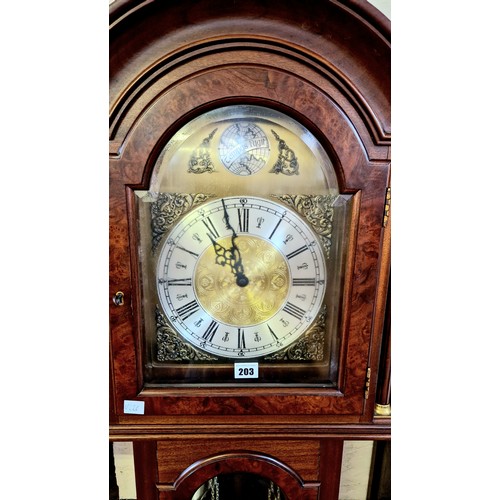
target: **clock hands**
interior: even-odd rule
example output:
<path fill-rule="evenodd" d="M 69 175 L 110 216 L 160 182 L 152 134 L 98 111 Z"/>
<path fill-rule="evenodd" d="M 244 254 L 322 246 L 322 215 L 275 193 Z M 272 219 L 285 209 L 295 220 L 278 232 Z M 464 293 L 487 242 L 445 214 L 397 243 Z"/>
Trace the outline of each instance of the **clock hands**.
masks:
<path fill-rule="evenodd" d="M 224 212 L 224 215 L 223 219 L 226 225 L 226 229 L 231 230 L 232 231 L 231 244 L 231 248 L 227 249 L 215 241 L 215 239 L 208 233 L 207 233 L 213 245 L 216 255 L 216 264 L 223 266 L 229 265 L 233 274 L 235 275 L 237 286 L 244 287 L 248 285 L 249 281 L 245 274 L 240 251 L 236 243 L 237 234 L 230 223 L 229 215 L 225 205 L 224 199 L 221 199 Z"/>
<path fill-rule="evenodd" d="M 233 254 L 232 249 L 227 249 L 215 241 L 215 240 L 208 232 L 207 235 L 210 239 L 214 248 L 216 255 L 216 264 L 223 266 L 229 265 L 233 268 L 234 255 Z"/>
<path fill-rule="evenodd" d="M 236 277 L 236 284 L 241 287 L 245 287 L 249 282 L 249 280 L 244 273 L 244 269 L 242 264 L 241 255 L 238 248 L 234 245 L 234 241 L 231 250 L 234 257 L 234 263 L 231 262 L 231 268 L 233 273 Z"/>
<path fill-rule="evenodd" d="M 224 211 L 224 215 L 223 219 L 226 225 L 227 229 L 232 231 L 232 239 L 231 237 L 232 246 L 230 252 L 233 258 L 230 263 L 232 272 L 236 277 L 236 284 L 241 287 L 248 285 L 249 281 L 245 274 L 241 258 L 241 254 L 237 246 L 236 241 L 237 235 L 234 229 L 230 223 L 229 216 L 225 204 L 224 199 L 221 199 L 222 204 Z"/>

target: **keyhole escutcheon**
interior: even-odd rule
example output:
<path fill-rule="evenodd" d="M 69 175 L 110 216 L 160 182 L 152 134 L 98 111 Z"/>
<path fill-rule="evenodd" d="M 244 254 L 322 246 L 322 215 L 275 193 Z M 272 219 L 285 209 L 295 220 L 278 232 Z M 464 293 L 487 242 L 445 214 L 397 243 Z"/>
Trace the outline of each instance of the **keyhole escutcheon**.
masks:
<path fill-rule="evenodd" d="M 123 306 L 124 304 L 124 293 L 121 291 L 117 291 L 119 292 L 116 292 L 113 298 L 113 301 L 116 306 Z"/>

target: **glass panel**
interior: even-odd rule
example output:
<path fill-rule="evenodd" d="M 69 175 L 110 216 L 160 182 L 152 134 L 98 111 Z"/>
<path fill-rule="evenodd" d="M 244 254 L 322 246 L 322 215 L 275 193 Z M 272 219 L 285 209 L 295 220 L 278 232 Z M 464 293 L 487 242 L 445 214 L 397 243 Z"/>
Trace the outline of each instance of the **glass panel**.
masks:
<path fill-rule="evenodd" d="M 194 119 L 177 132 L 164 148 L 156 163 L 149 190 L 153 192 L 186 193 L 212 193 L 218 196 L 257 194 L 338 194 L 338 185 L 332 164 L 324 149 L 316 138 L 297 121 L 282 113 L 265 107 L 248 105 L 236 105 L 213 110 Z"/>
<path fill-rule="evenodd" d="M 232 500 L 236 499 L 241 500 L 287 500 L 287 498 L 276 484 L 269 479 L 250 473 L 233 473 L 229 474 L 222 474 L 209 480 L 198 489 L 193 496 L 191 500 Z"/>
<path fill-rule="evenodd" d="M 321 144 L 298 122 L 274 110 L 256 106 L 230 106 L 205 113 L 187 124 L 175 134 L 159 155 L 148 191 L 135 191 L 139 240 L 139 260 L 145 360 L 143 364 L 146 385 L 150 387 L 185 384 L 240 385 L 247 384 L 336 386 L 344 274 L 352 201 L 352 196 L 340 194 L 334 168 Z"/>

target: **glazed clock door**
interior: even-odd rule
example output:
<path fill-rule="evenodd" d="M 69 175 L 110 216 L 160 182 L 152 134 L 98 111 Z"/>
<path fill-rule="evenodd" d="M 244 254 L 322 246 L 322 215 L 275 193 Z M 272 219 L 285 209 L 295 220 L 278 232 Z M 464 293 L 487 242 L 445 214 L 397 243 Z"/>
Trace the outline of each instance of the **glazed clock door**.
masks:
<path fill-rule="evenodd" d="M 137 256 L 142 286 L 139 305 L 144 325 L 141 333 L 146 347 L 143 362 L 145 388 L 181 386 L 258 387 L 280 384 L 284 387 L 303 385 L 337 388 L 342 300 L 341 284 L 344 279 L 352 202 L 352 196 L 340 194 L 333 167 L 324 149 L 313 135 L 295 120 L 273 109 L 254 105 L 236 105 L 217 108 L 201 115 L 177 131 L 161 152 L 154 168 L 149 190 L 134 190 L 140 244 Z"/>

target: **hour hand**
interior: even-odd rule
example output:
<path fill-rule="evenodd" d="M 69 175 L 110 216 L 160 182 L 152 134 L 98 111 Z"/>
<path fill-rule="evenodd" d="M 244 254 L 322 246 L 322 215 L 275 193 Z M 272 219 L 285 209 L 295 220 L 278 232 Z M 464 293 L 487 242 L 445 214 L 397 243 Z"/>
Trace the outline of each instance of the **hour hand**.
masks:
<path fill-rule="evenodd" d="M 208 233 L 206 234 L 210 239 L 214 248 L 216 256 L 216 264 L 223 266 L 228 265 L 231 267 L 232 256 L 232 252 L 221 245 L 215 241 L 213 237 Z"/>
<path fill-rule="evenodd" d="M 223 266 L 229 265 L 232 273 L 235 275 L 237 286 L 244 287 L 250 282 L 244 273 L 244 269 L 242 264 L 241 255 L 237 246 L 233 243 L 231 249 L 227 249 L 215 241 L 211 235 L 207 233 L 207 234 L 211 241 L 215 251 L 216 256 L 215 260 L 216 264 Z"/>
<path fill-rule="evenodd" d="M 236 284 L 241 287 L 245 287 L 250 282 L 244 273 L 244 270 L 241 259 L 241 255 L 238 248 L 233 244 L 232 250 L 233 260 L 231 264 L 232 271 L 236 278 Z"/>

